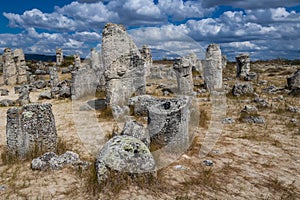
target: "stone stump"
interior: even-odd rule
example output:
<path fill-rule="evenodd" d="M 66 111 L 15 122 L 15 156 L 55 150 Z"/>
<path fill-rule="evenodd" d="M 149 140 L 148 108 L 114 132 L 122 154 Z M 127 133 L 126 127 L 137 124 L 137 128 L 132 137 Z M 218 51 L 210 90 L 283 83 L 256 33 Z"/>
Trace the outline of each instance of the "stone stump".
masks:
<path fill-rule="evenodd" d="M 55 151 L 57 143 L 57 135 L 54 116 L 51 109 L 52 105 L 50 104 L 30 104 L 24 106 L 20 108 L 9 108 L 7 112 L 7 119 L 6 130 L 7 144 L 9 152 L 17 155 L 21 157 L 25 157 L 29 153 L 33 152 L 38 152 Z"/>
<path fill-rule="evenodd" d="M 163 147 L 168 146 L 167 148 L 173 152 L 183 152 L 189 145 L 189 138 L 190 138 L 188 130 L 189 120 L 190 115 L 189 106 L 190 100 L 188 96 L 184 96 L 179 98 L 173 99 L 169 99 L 161 100 L 160 102 L 153 105 L 149 106 L 148 127 L 150 136 L 151 144 L 153 150 L 161 149 Z"/>

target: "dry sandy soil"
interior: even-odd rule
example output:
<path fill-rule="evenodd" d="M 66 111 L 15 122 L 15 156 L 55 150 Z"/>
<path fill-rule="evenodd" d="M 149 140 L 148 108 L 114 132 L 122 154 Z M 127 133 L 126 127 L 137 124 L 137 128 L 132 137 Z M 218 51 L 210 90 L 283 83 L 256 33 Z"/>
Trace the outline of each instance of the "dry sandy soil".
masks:
<path fill-rule="evenodd" d="M 256 92 L 270 104 L 268 108 L 259 108 L 259 114 L 266 119 L 266 124 L 246 124 L 239 121 L 240 112 L 245 105 L 256 105 L 253 101 L 253 97 L 234 97 L 228 94 L 226 99 L 227 117 L 233 118 L 236 122 L 232 124 L 225 124 L 217 143 L 206 157 L 200 158 L 199 153 L 205 134 L 209 126 L 211 106 L 211 102 L 204 100 L 209 94 L 199 95 L 200 103 L 199 107 L 202 112 L 200 125 L 190 149 L 168 166 L 158 171 L 156 176 L 150 180 L 133 180 L 117 176 L 105 186 L 97 188 L 95 184 L 93 168 L 82 172 L 76 168 L 69 167 L 56 171 L 31 171 L 30 166 L 30 161 L 17 161 L 12 164 L 6 164 L 0 161 L 0 199 L 179 199 L 185 200 L 192 199 L 300 199 L 300 113 L 293 113 L 286 110 L 287 105 L 300 107 L 299 97 L 288 96 L 284 91 L 273 94 L 262 93 L 262 88 L 272 85 L 282 89 L 286 84 L 286 77 L 300 66 L 286 66 L 269 63 L 257 63 L 252 65 L 252 70 L 260 73 L 259 80 L 269 81 L 264 85 L 259 85 L 257 81 L 252 81 Z M 83 145 L 77 132 L 73 109 L 71 100 L 53 100 L 40 102 L 52 102 L 58 135 L 65 143 L 66 148 L 78 153 L 82 160 L 93 161 L 93 157 L 88 148 Z M 0 111 L 0 153 L 3 154 L 6 144 L 6 112 L 8 108 L 2 107 Z M 223 73 L 227 80 L 223 82 L 231 87 L 236 82 L 233 63 L 229 65 Z M 109 134 L 114 124 L 112 120 L 101 119 L 99 125 L 105 134 Z M 12 87 L 8 87 L 11 96 L 4 98 L 17 99 Z M 31 93 L 31 101 L 37 101 L 37 96 L 41 91 Z M 203 160 L 213 160 L 213 166 L 207 166 L 203 165 Z M 293 118 L 299 121 L 295 125 L 289 121 Z M 88 114 L 83 117 L 88 122 Z M 92 110 L 91 116 L 96 115 Z M 283 99 L 276 99 L 282 95 Z M 154 82 L 163 82 L 161 79 Z"/>

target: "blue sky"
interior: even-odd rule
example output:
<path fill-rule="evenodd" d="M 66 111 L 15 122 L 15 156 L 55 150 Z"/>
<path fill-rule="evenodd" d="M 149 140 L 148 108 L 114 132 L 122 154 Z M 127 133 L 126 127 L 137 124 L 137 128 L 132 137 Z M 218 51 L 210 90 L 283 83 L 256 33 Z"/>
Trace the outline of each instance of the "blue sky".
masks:
<path fill-rule="evenodd" d="M 74 1 L 70 0 L 43 0 L 39 1 L 33 0 L 14 0 L 9 3 L 0 0 L 0 54 L 5 47 L 18 48 L 23 48 L 25 53 L 54 54 L 55 48 L 61 47 L 66 55 L 78 53 L 83 57 L 88 56 L 90 49 L 95 47 L 101 49 L 101 35 L 102 29 L 107 22 L 124 24 L 135 42 L 140 48 L 144 43 L 149 45 L 155 58 L 181 56 L 194 52 L 203 59 L 206 46 L 211 43 L 219 43 L 223 53 L 232 61 L 237 53 L 249 52 L 253 60 L 260 59 L 272 59 L 277 58 L 300 59 L 300 0 L 191 0 L 187 1 L 181 0 L 87 0 Z"/>

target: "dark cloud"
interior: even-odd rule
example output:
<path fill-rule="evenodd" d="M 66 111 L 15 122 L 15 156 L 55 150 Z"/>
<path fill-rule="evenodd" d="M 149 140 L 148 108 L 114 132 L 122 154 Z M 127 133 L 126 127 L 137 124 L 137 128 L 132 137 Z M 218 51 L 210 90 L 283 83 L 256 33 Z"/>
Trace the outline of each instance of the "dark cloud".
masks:
<path fill-rule="evenodd" d="M 209 8 L 222 5 L 232 6 L 236 8 L 251 9 L 260 9 L 275 8 L 280 7 L 295 6 L 300 4 L 299 0 L 259 0 L 261 1 L 257 0 L 203 0 L 202 2 L 203 7 L 208 8 Z"/>

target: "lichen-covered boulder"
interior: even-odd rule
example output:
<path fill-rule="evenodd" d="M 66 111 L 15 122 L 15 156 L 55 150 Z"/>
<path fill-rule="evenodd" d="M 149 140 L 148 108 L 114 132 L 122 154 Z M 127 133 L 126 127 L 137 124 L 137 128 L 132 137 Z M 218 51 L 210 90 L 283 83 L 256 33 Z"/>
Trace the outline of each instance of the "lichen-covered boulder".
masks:
<path fill-rule="evenodd" d="M 253 94 L 254 92 L 254 91 L 253 87 L 251 83 L 237 83 L 233 86 L 232 90 L 232 94 L 235 96 L 246 95 Z"/>
<path fill-rule="evenodd" d="M 240 121 L 246 123 L 265 124 L 265 119 L 258 114 L 258 109 L 254 106 L 250 105 L 246 105 L 241 112 L 240 117 Z"/>
<path fill-rule="evenodd" d="M 6 96 L 10 93 L 9 92 L 7 89 L 0 89 L 0 96 Z"/>
<path fill-rule="evenodd" d="M 116 136 L 110 139 L 102 148 L 97 156 L 96 161 L 96 167 L 98 182 L 101 183 L 108 177 L 110 170 L 134 174 L 143 173 L 151 173 L 155 171 L 155 163 L 154 159 L 147 146 L 141 141 L 131 136 L 124 135 L 122 136 Z"/>
<path fill-rule="evenodd" d="M 0 100 L 0 107 L 5 107 L 14 106 L 15 105 L 15 101 L 7 99 L 2 99 L 4 100 Z"/>

